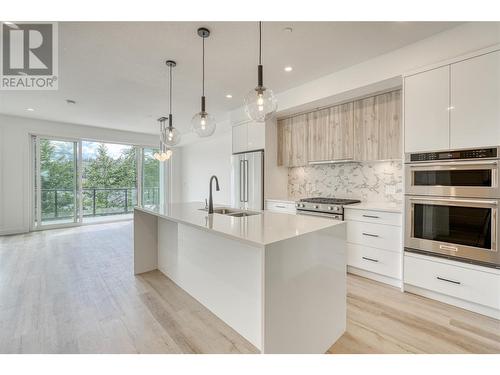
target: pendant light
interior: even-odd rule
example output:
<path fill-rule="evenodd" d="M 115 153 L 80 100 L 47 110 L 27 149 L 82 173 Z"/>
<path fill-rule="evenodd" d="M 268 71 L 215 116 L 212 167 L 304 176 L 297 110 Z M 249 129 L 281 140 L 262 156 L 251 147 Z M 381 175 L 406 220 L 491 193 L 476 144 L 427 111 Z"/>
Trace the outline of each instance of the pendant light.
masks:
<path fill-rule="evenodd" d="M 249 92 L 244 98 L 245 104 L 245 110 L 248 116 L 253 120 L 259 122 L 264 122 L 267 117 L 275 112 L 277 108 L 277 101 L 271 89 L 264 87 L 263 82 L 262 48 L 262 22 L 259 22 L 259 54 L 258 77 L 258 83 L 257 87 Z"/>
<path fill-rule="evenodd" d="M 215 131 L 216 127 L 216 122 L 213 116 L 206 112 L 205 93 L 205 39 L 210 35 L 210 31 L 206 28 L 198 28 L 197 33 L 202 39 L 202 86 L 201 107 L 201 111 L 194 115 L 191 122 L 193 131 L 201 137 L 208 137 L 212 135 Z"/>
<path fill-rule="evenodd" d="M 169 159 L 172 155 L 172 150 L 169 149 L 165 141 L 166 141 L 167 135 L 167 128 L 166 123 L 167 117 L 159 117 L 158 121 L 160 125 L 160 142 L 159 151 L 155 153 L 153 155 L 155 159 L 161 162 L 163 162 Z"/>
<path fill-rule="evenodd" d="M 166 134 L 165 141 L 166 145 L 171 146 L 175 146 L 180 142 L 181 136 L 180 132 L 173 126 L 172 103 L 172 68 L 176 66 L 176 62 L 171 60 L 166 60 L 166 64 L 169 68 L 169 108 L 168 125 L 166 129 Z"/>

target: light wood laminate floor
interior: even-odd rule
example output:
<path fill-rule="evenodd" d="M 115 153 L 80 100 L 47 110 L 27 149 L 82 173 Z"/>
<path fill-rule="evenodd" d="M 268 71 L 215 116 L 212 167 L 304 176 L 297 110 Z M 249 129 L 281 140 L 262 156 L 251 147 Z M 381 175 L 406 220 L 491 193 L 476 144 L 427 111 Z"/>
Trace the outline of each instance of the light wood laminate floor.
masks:
<path fill-rule="evenodd" d="M 150 272 L 137 277 L 132 275 L 132 222 L 120 222 L 32 233 L 24 235 L 0 237 L 0 353 L 256 353 L 254 347 L 158 271 Z M 492 319 L 421 297 L 401 292 L 397 289 L 362 278 L 350 275 L 348 279 L 348 314 L 347 333 L 328 351 L 332 353 L 500 353 L 500 321 Z"/>

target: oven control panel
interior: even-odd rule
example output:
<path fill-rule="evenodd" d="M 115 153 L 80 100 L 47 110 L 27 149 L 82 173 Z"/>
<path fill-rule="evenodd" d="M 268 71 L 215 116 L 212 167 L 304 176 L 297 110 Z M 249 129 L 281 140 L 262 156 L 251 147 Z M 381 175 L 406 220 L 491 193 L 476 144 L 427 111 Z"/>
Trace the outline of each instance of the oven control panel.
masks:
<path fill-rule="evenodd" d="M 409 154 L 410 157 L 408 161 L 412 162 L 433 161 L 447 160 L 466 159 L 473 159 L 496 158 L 498 155 L 498 148 L 483 148 L 481 149 L 462 150 L 452 151 L 433 152 L 425 153 L 421 153 Z"/>

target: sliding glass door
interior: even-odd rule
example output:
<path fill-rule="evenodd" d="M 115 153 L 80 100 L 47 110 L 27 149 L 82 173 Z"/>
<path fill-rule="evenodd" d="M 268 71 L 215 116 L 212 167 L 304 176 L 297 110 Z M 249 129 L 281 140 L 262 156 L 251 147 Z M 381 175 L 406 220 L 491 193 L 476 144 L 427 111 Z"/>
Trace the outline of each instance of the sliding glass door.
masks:
<path fill-rule="evenodd" d="M 138 146 L 37 136 L 32 136 L 33 148 L 33 229 L 43 229 L 125 219 L 131 219 L 133 215 L 133 208 L 139 203 L 152 208 L 162 204 L 166 198 L 164 186 L 165 180 L 165 164 L 158 162 L 153 156 L 157 149 Z"/>
<path fill-rule="evenodd" d="M 39 137 L 34 139 L 35 155 L 35 227 L 42 227 L 73 224 L 79 222 L 78 191 L 78 172 L 77 163 L 79 146 L 77 141 L 46 138 Z"/>
<path fill-rule="evenodd" d="M 87 141 L 82 141 L 82 179 L 83 219 L 84 223 L 108 220 L 132 218 L 133 209 L 137 202 L 137 147 L 128 145 Z"/>

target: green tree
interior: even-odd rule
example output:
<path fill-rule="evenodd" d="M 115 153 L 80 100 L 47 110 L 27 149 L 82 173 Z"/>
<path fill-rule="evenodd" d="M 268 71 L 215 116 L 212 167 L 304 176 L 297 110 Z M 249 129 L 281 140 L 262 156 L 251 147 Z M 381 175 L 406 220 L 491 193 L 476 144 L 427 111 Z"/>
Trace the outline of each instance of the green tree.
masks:
<path fill-rule="evenodd" d="M 96 214 L 116 213 L 123 212 L 125 205 L 130 212 L 136 201 L 136 195 L 135 190 L 137 178 L 136 153 L 136 147 L 129 147 L 117 158 L 113 158 L 109 153 L 108 147 L 103 143 L 98 143 L 95 156 L 82 161 L 82 186 L 84 190 L 83 200 L 84 214 L 93 213 L 95 200 Z M 60 216 L 72 216 L 74 210 L 75 168 L 74 143 L 70 142 L 55 141 L 41 139 L 40 144 L 40 157 L 42 196 L 42 211 L 46 217 L 55 217 L 55 205 L 57 193 L 57 210 Z M 152 157 L 155 150 L 146 149 L 144 154 L 143 173 L 143 186 L 146 202 L 157 203 L 159 192 L 159 162 Z"/>
<path fill-rule="evenodd" d="M 75 171 L 74 144 L 71 142 L 66 142 L 41 139 L 39 144 L 40 150 L 40 176 L 42 199 L 41 198 L 42 214 L 42 218 L 67 217 L 71 217 L 74 211 L 75 190 Z"/>

